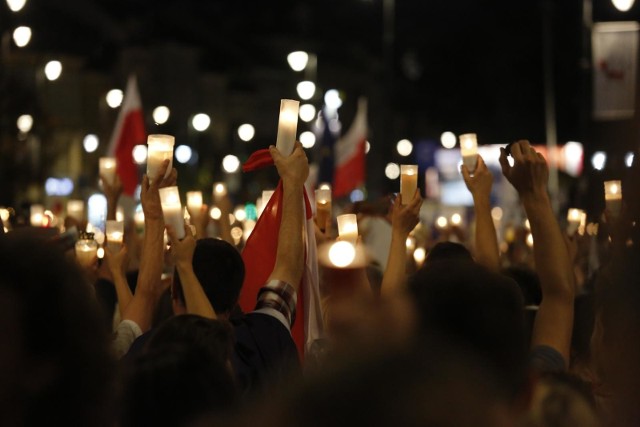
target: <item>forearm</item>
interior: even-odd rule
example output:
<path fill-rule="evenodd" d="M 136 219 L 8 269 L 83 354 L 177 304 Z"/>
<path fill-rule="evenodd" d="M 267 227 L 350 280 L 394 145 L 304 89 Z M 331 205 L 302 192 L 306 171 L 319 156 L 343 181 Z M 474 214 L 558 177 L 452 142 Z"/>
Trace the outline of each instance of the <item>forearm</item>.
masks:
<path fill-rule="evenodd" d="M 118 202 L 118 198 L 109 197 L 108 199 L 107 197 L 107 215 L 106 219 L 109 220 L 116 220 L 117 206 Z"/>
<path fill-rule="evenodd" d="M 406 252 L 406 240 L 408 236 L 403 233 L 393 231 L 392 236 L 387 264 L 382 280 L 381 291 L 382 295 L 389 295 L 401 289 L 405 284 L 407 279 L 406 268 L 407 257 Z"/>
<path fill-rule="evenodd" d="M 193 314 L 212 319 L 216 319 L 217 317 L 216 313 L 211 304 L 193 270 L 193 268 L 190 262 L 178 262 L 176 265 L 180 279 L 185 300 L 186 309 L 189 314 Z"/>
<path fill-rule="evenodd" d="M 474 197 L 474 207 L 476 219 L 475 241 L 476 257 L 477 262 L 487 268 L 494 271 L 498 271 L 500 267 L 498 242 L 495 228 L 491 214 L 491 208 L 489 199 L 481 197 Z"/>
<path fill-rule="evenodd" d="M 220 238 L 235 247 L 235 243 L 231 235 L 231 225 L 229 215 L 232 213 L 224 207 L 220 207 L 221 211 L 221 216 L 218 223 L 220 230 Z"/>
<path fill-rule="evenodd" d="M 302 206 L 303 194 L 303 185 L 295 182 L 283 181 L 283 193 L 282 214 L 278 238 L 277 255 L 273 271 L 269 280 L 276 279 L 284 281 L 290 284 L 297 290 L 303 273 L 304 265 L 304 252 L 302 236 L 303 224 L 303 210 Z"/>
<path fill-rule="evenodd" d="M 119 310 L 121 318 L 124 318 L 126 309 L 130 303 L 132 299 L 132 294 L 128 284 L 126 278 L 122 272 L 112 273 L 114 285 L 118 302 Z"/>

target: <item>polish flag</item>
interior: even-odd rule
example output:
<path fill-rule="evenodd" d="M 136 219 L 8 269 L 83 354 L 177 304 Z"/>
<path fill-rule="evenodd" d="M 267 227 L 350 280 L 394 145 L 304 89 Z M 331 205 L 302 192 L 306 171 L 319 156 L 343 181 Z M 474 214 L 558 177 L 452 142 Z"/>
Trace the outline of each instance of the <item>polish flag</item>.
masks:
<path fill-rule="evenodd" d="M 365 167 L 366 163 L 365 156 L 367 132 L 367 101 L 364 97 L 358 100 L 358 109 L 353 122 L 347 133 L 343 137 L 339 139 L 335 146 L 335 165 L 333 194 L 337 197 L 347 196 L 353 190 L 364 185 L 365 181 Z"/>
<path fill-rule="evenodd" d="M 117 173 L 123 185 L 123 193 L 130 196 L 133 196 L 139 181 L 138 176 L 138 170 L 133 158 L 132 151 L 135 146 L 146 142 L 146 134 L 140 96 L 136 79 L 133 75 L 129 77 L 122 104 L 110 142 L 108 152 L 108 156 L 116 157 L 117 167 Z"/>

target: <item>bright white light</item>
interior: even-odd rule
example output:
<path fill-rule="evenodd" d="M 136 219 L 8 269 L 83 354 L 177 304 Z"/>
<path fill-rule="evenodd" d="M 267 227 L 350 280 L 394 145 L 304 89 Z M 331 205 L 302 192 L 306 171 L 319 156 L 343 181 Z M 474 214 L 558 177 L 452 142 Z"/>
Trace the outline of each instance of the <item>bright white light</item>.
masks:
<path fill-rule="evenodd" d="M 350 243 L 346 241 L 339 241 L 331 245 L 330 249 L 328 254 L 330 262 L 336 267 L 343 268 L 349 265 L 354 261 L 356 254 L 355 247 Z"/>
<path fill-rule="evenodd" d="M 534 239 L 532 235 L 533 234 L 528 234 L 526 239 L 526 243 L 529 248 L 533 247 L 534 243 Z"/>
<path fill-rule="evenodd" d="M 371 145 L 369 141 L 366 141 L 365 144 L 365 154 L 368 154 L 371 148 Z"/>
<path fill-rule="evenodd" d="M 210 125 L 211 121 L 210 117 L 206 114 L 202 113 L 199 113 L 194 116 L 192 120 L 192 124 L 193 128 L 197 131 L 203 132 L 203 131 L 207 130 Z"/>
<path fill-rule="evenodd" d="M 242 221 L 246 220 L 246 212 L 244 208 L 245 207 L 237 207 L 234 212 L 234 215 L 237 220 L 242 222 Z"/>
<path fill-rule="evenodd" d="M 215 220 L 219 220 L 221 217 L 221 211 L 219 208 L 215 207 L 214 207 L 210 209 L 210 217 Z"/>
<path fill-rule="evenodd" d="M 306 131 L 300 134 L 299 139 L 299 140 L 303 147 L 308 149 L 313 147 L 315 145 L 316 139 L 314 132 Z"/>
<path fill-rule="evenodd" d="M 87 218 L 89 223 L 94 225 L 102 223 L 106 218 L 107 210 L 107 204 L 106 197 L 100 193 L 96 193 L 88 198 L 87 205 Z M 89 231 L 89 228 L 86 229 Z"/>
<path fill-rule="evenodd" d="M 394 180 L 398 178 L 400 174 L 400 169 L 398 164 L 394 163 L 388 163 L 385 168 L 385 176 L 389 179 Z"/>
<path fill-rule="evenodd" d="M 230 173 L 234 173 L 238 170 L 240 166 L 240 162 L 238 158 L 234 155 L 228 155 L 224 157 L 222 162 L 222 166 L 225 172 Z"/>
<path fill-rule="evenodd" d="M 407 139 L 402 139 L 397 143 L 396 147 L 397 151 L 400 155 L 405 157 L 410 155 L 413 150 L 413 144 Z"/>
<path fill-rule="evenodd" d="M 419 247 L 417 248 L 416 248 L 413 254 L 414 259 L 417 264 L 420 265 L 423 263 L 426 258 L 426 252 L 424 248 L 420 247 Z"/>
<path fill-rule="evenodd" d="M 324 182 L 325 183 L 321 183 L 318 187 L 318 189 L 323 190 L 331 190 L 331 184 Z"/>
<path fill-rule="evenodd" d="M 564 155 L 565 167 L 565 171 L 572 176 L 576 177 L 579 176 L 582 171 L 583 167 L 583 146 L 581 143 L 574 141 L 568 141 L 564 146 L 561 151 Z"/>
<path fill-rule="evenodd" d="M 72 193 L 74 188 L 74 184 L 72 180 L 68 178 L 55 178 L 51 177 L 46 179 L 45 184 L 45 191 L 48 196 L 67 196 Z"/>
<path fill-rule="evenodd" d="M 491 210 L 491 214 L 492 218 L 496 221 L 500 221 L 502 219 L 503 215 L 503 210 L 499 207 L 495 207 Z"/>
<path fill-rule="evenodd" d="M 302 104 L 299 108 L 299 116 L 301 120 L 305 122 L 309 122 L 313 120 L 316 116 L 316 108 L 311 104 Z"/>
<path fill-rule="evenodd" d="M 308 100 L 312 98 L 315 93 L 316 87 L 314 83 L 310 81 L 303 81 L 297 84 L 297 92 L 300 98 L 304 100 Z"/>
<path fill-rule="evenodd" d="M 630 10 L 633 5 L 635 1 L 636 0 L 612 0 L 612 2 L 616 9 L 617 9 L 621 12 L 626 12 Z"/>
<path fill-rule="evenodd" d="M 107 93 L 106 97 L 106 101 L 109 107 L 114 109 L 119 107 L 121 104 L 123 100 L 123 95 L 124 97 L 122 90 L 118 89 L 112 89 Z"/>
<path fill-rule="evenodd" d="M 350 195 L 350 201 L 353 203 L 359 202 L 364 200 L 364 194 L 362 190 L 356 189 L 357 190 L 353 190 Z"/>
<path fill-rule="evenodd" d="M 246 142 L 250 141 L 254 138 L 255 134 L 255 127 L 250 124 L 243 124 L 239 126 L 237 131 L 238 135 L 241 140 Z"/>
<path fill-rule="evenodd" d="M 447 217 L 441 216 L 439 217 L 438 217 L 436 221 L 436 225 L 440 228 L 444 228 L 447 227 L 448 223 Z"/>
<path fill-rule="evenodd" d="M 326 92 L 324 97 L 325 105 L 330 109 L 336 110 L 341 107 L 342 103 L 340 96 L 338 91 L 334 89 L 331 89 Z"/>
<path fill-rule="evenodd" d="M 441 143 L 444 148 L 451 149 L 455 147 L 457 140 L 456 135 L 453 133 L 449 131 L 442 133 L 441 138 Z"/>
<path fill-rule="evenodd" d="M 6 0 L 7 4 L 9 8 L 12 12 L 18 12 L 25 6 L 26 2 L 26 0 Z"/>
<path fill-rule="evenodd" d="M 94 134 L 88 134 L 84 137 L 83 141 L 83 145 L 84 149 L 87 153 L 91 153 L 95 152 L 99 145 L 99 141 L 98 137 Z"/>
<path fill-rule="evenodd" d="M 140 144 L 142 145 L 135 145 L 132 151 L 132 156 L 135 163 L 140 165 L 145 163 L 147 159 L 148 151 L 147 147 L 148 146 Z"/>
<path fill-rule="evenodd" d="M 631 167 L 632 167 L 634 160 L 634 153 L 632 152 L 628 152 L 625 156 L 625 165 L 630 168 Z"/>
<path fill-rule="evenodd" d="M 44 70 L 46 78 L 50 81 L 54 81 L 58 79 L 62 72 L 62 65 L 60 61 L 55 60 L 53 61 L 49 61 L 45 66 Z"/>
<path fill-rule="evenodd" d="M 30 114 L 27 114 L 19 116 L 16 123 L 18 128 L 21 132 L 25 133 L 29 132 L 32 128 L 33 124 L 33 118 Z"/>
<path fill-rule="evenodd" d="M 26 26 L 20 26 L 15 29 L 13 33 L 13 39 L 17 47 L 25 47 L 30 41 L 32 34 L 31 28 Z"/>
<path fill-rule="evenodd" d="M 9 220 L 10 215 L 10 211 L 8 209 L 4 208 L 0 208 L 0 219 L 5 222 Z"/>
<path fill-rule="evenodd" d="M 168 107 L 164 106 L 159 106 L 154 109 L 152 114 L 154 122 L 158 124 L 163 124 L 167 122 L 170 116 L 170 110 Z"/>
<path fill-rule="evenodd" d="M 181 145 L 175 148 L 175 157 L 178 162 L 184 164 L 190 161 L 192 156 L 192 150 L 189 146 L 183 145 Z"/>
<path fill-rule="evenodd" d="M 302 51 L 294 51 L 287 55 L 287 60 L 291 68 L 295 71 L 303 71 L 306 67 L 308 62 L 309 56 L 306 52 Z"/>
<path fill-rule="evenodd" d="M 241 227 L 236 226 L 232 228 L 230 232 L 231 236 L 236 244 L 239 244 L 243 236 L 243 231 Z"/>
<path fill-rule="evenodd" d="M 456 213 L 451 216 L 451 223 L 454 225 L 460 225 L 462 221 L 462 218 L 460 214 Z"/>
<path fill-rule="evenodd" d="M 97 250 L 97 256 L 99 259 L 103 259 L 105 254 L 105 251 L 103 247 L 99 247 Z"/>
<path fill-rule="evenodd" d="M 607 157 L 605 152 L 599 151 L 594 153 L 591 160 L 592 162 L 593 167 L 597 170 L 603 170 L 606 164 Z"/>

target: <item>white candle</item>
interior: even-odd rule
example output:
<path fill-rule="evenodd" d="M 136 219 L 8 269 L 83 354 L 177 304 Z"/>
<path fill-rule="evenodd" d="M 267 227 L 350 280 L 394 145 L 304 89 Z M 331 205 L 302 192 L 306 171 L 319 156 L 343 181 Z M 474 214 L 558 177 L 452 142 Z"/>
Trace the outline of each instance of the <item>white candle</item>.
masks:
<path fill-rule="evenodd" d="M 621 181 L 617 180 L 610 181 L 605 181 L 604 184 L 605 196 L 606 208 L 612 215 L 616 216 L 620 213 L 622 206 L 622 192 Z"/>
<path fill-rule="evenodd" d="M 325 226 L 327 222 L 331 217 L 332 209 L 332 198 L 331 189 L 319 189 L 315 191 L 316 203 L 316 220 L 319 228 L 323 231 L 325 230 Z"/>
<path fill-rule="evenodd" d="M 478 152 L 477 145 L 477 139 L 476 134 L 472 133 L 468 134 L 464 134 L 459 136 L 461 154 L 463 158 L 463 163 L 472 174 L 475 170 L 477 165 L 477 156 Z"/>
<path fill-rule="evenodd" d="M 31 226 L 35 227 L 39 227 L 43 226 L 44 216 L 44 206 L 37 204 L 35 204 L 30 206 L 30 220 Z"/>
<path fill-rule="evenodd" d="M 344 214 L 337 217 L 338 230 L 340 239 L 341 240 L 347 241 L 355 245 L 357 242 L 358 237 L 358 233 L 357 216 L 354 214 Z"/>
<path fill-rule="evenodd" d="M 196 220 L 198 219 L 203 203 L 203 197 L 201 191 L 191 191 L 186 193 L 187 199 L 187 206 L 190 211 L 190 215 Z"/>
<path fill-rule="evenodd" d="M 72 218 L 78 221 L 82 221 L 84 218 L 84 200 L 69 200 L 67 203 L 67 216 Z"/>
<path fill-rule="evenodd" d="M 99 170 L 100 176 L 104 177 L 107 184 L 112 185 L 114 184 L 116 171 L 116 159 L 112 157 L 101 157 L 99 160 Z"/>
<path fill-rule="evenodd" d="M 412 201 L 416 191 L 417 187 L 418 165 L 401 165 L 400 168 L 401 174 L 400 187 L 400 191 L 403 205 L 407 205 Z"/>
<path fill-rule="evenodd" d="M 147 174 L 150 184 L 155 179 L 164 160 L 169 160 L 169 165 L 165 174 L 165 178 L 169 176 L 172 169 L 173 149 L 175 140 L 174 136 L 168 135 L 156 134 L 154 135 L 149 135 L 147 143 L 148 148 L 147 153 Z"/>
<path fill-rule="evenodd" d="M 567 234 L 571 236 L 577 231 L 581 224 L 583 211 L 579 209 L 573 208 L 568 209 L 567 219 L 568 223 L 567 228 Z"/>
<path fill-rule="evenodd" d="M 123 243 L 124 229 L 124 222 L 120 221 L 108 220 L 106 222 L 106 232 L 107 246 L 112 253 L 118 252 L 121 248 Z"/>
<path fill-rule="evenodd" d="M 84 267 L 88 267 L 92 266 L 95 262 L 97 258 L 97 250 L 98 246 L 95 240 L 89 239 L 81 239 L 76 242 L 75 248 L 76 258 L 79 264 Z"/>
<path fill-rule="evenodd" d="M 296 139 L 297 124 L 299 108 L 299 101 L 294 100 L 282 99 L 281 102 L 276 147 L 283 156 L 288 156 L 292 153 Z"/>
<path fill-rule="evenodd" d="M 214 199 L 217 203 L 218 202 L 227 194 L 227 189 L 226 185 L 222 182 L 217 182 L 213 184 L 213 191 Z"/>
<path fill-rule="evenodd" d="M 175 232 L 178 239 L 182 239 L 185 235 L 184 224 L 184 219 L 182 207 L 179 194 L 178 187 L 174 186 L 170 187 L 166 187 L 159 190 L 165 225 L 171 225 Z"/>
<path fill-rule="evenodd" d="M 331 184 L 327 183 L 328 182 L 323 182 L 318 185 L 318 189 L 321 190 L 330 190 L 332 189 Z"/>

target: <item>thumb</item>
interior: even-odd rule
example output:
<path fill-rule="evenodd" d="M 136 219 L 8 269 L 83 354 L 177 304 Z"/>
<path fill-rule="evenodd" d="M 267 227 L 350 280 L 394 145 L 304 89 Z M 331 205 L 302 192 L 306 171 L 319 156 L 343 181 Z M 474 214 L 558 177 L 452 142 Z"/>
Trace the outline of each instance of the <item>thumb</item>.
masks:
<path fill-rule="evenodd" d="M 179 241 L 179 239 L 178 239 L 175 231 L 171 225 L 166 225 L 165 227 L 171 243 L 174 244 L 174 243 Z"/>
<path fill-rule="evenodd" d="M 275 163 L 276 162 L 277 162 L 283 158 L 283 157 L 279 151 L 275 146 L 271 145 L 269 148 L 269 151 Z"/>
<path fill-rule="evenodd" d="M 463 164 L 460 169 L 462 175 L 465 183 L 468 187 L 470 184 L 471 179 L 470 174 L 468 168 Z"/>

